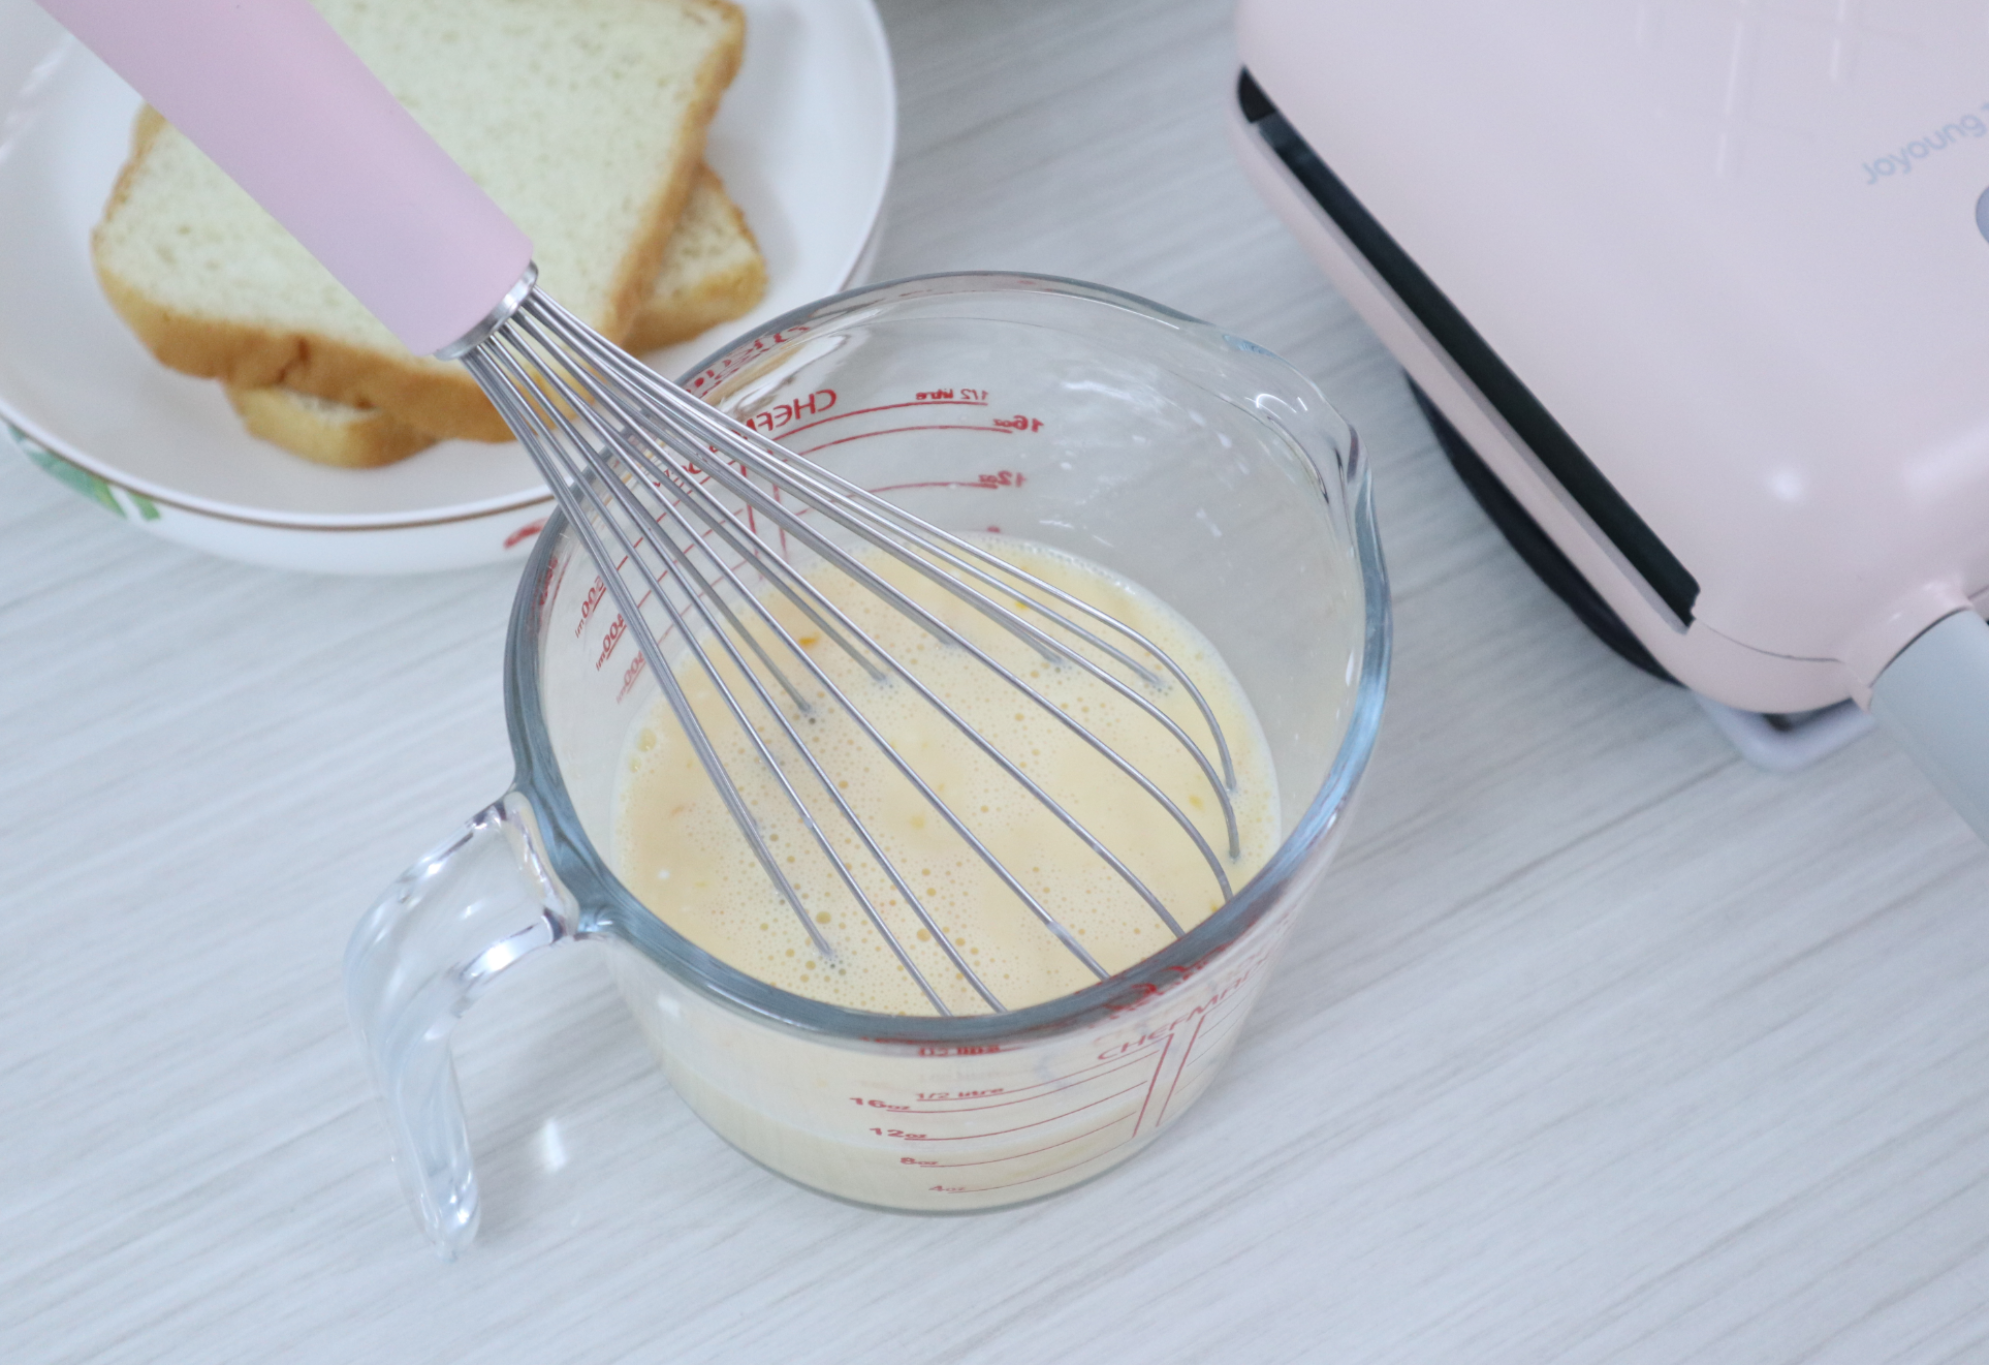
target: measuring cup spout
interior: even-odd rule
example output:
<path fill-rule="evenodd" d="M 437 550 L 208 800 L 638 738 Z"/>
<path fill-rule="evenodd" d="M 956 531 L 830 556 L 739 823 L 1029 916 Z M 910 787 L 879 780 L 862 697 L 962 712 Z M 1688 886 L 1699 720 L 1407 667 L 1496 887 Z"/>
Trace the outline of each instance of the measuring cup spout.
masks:
<path fill-rule="evenodd" d="M 344 974 L 349 1011 L 388 1114 L 402 1186 L 421 1225 L 444 1260 L 453 1260 L 474 1239 L 479 1217 L 478 1194 L 457 1078 L 447 1040 L 456 1022 L 498 974 L 524 956 L 577 936 L 578 906 L 549 869 L 531 802 L 515 790 L 476 815 L 462 830 L 413 865 L 363 918 L 348 946 Z"/>

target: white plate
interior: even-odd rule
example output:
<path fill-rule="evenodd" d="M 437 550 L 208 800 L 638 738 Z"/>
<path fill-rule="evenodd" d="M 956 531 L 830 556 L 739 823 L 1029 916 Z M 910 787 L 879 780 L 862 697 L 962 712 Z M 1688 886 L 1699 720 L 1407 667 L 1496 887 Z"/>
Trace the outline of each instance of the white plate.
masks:
<path fill-rule="evenodd" d="M 522 554 L 550 508 L 550 498 L 523 451 L 514 447 L 451 441 L 381 470 L 338 470 L 301 460 L 245 434 L 217 384 L 171 372 L 153 361 L 104 301 L 92 271 L 86 244 L 126 152 L 137 96 L 29 0 L 0 0 L 0 417 L 21 452 L 86 496 L 156 534 L 217 554 L 281 567 L 340 572 L 401 572 L 458 567 Z M 711 128 L 706 156 L 746 215 L 768 262 L 769 291 L 754 313 L 650 358 L 665 374 L 685 371 L 727 337 L 847 285 L 860 270 L 878 218 L 895 148 L 895 97 L 887 45 L 871 0 L 740 0 L 749 21 L 745 61 Z"/>

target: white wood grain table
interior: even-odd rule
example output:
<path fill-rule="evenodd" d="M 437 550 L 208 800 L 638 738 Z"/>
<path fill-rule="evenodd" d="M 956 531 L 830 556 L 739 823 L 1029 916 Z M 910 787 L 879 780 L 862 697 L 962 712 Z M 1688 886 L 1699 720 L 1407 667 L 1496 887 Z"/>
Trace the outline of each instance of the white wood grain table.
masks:
<path fill-rule="evenodd" d="M 1386 357 L 1247 190 L 1218 129 L 1233 59 L 1221 0 L 889 0 L 904 132 L 879 275 L 990 266 L 1090 277 L 1166 301 L 1276 349 L 1321 381 L 1373 450 L 1399 637 L 1386 725 L 1351 836 L 1216 1091 L 1152 1152 L 1081 1191 L 1014 1211 L 936 1220 L 863 1212 L 793 1188 L 734 1155 L 670 1094 L 588 950 L 528 963 L 468 1017 L 458 1049 L 489 1201 L 481 1242 L 456 1266 L 438 1264 L 404 1212 L 339 995 L 339 957 L 356 916 L 401 868 L 508 780 L 497 673 L 511 574 L 498 570 L 389 581 L 304 577 L 209 560 L 131 531 L 14 459 L 0 464 L 0 1361 L 724 1361 L 1951 1362 L 1989 1359 L 1989 857 L 1880 738 L 1869 738 L 1794 779 L 1744 766 L 1683 696 L 1619 664 L 1528 575 L 1451 477 Z"/>

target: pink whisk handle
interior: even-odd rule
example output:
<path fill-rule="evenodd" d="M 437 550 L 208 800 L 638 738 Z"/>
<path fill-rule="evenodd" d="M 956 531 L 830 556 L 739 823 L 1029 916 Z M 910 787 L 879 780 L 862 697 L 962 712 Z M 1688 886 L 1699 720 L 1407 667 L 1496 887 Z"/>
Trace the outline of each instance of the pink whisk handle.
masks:
<path fill-rule="evenodd" d="M 430 355 L 470 333 L 500 304 L 530 266 L 531 242 L 477 184 L 438 146 L 306 0 L 40 0 L 43 5 L 269 211 L 413 352 Z"/>

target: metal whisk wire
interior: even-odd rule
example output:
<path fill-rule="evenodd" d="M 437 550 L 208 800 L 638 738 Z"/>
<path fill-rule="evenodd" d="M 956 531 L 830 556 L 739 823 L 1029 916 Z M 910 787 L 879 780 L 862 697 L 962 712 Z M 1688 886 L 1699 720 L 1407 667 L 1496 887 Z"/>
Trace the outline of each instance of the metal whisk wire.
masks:
<path fill-rule="evenodd" d="M 1178 938 L 1184 929 L 1158 896 L 1081 821 L 875 639 L 759 533 L 753 521 L 763 519 L 949 646 L 962 648 L 1138 785 L 1194 843 L 1225 900 L 1232 893 L 1223 860 L 1186 813 L 1149 777 L 1030 683 L 888 581 L 806 518 L 813 511 L 950 593 L 1053 665 L 1077 667 L 1163 727 L 1199 768 L 1222 810 L 1230 859 L 1239 856 L 1232 755 L 1211 706 L 1183 669 L 1153 642 L 1112 616 L 775 443 L 648 370 L 530 286 L 462 359 L 535 460 L 590 557 L 696 756 L 762 867 L 826 960 L 835 954 L 695 712 L 661 640 L 674 632 L 814 843 L 899 962 L 940 1015 L 954 1012 L 896 934 L 723 674 L 719 659 L 729 664 L 772 728 L 955 970 L 992 1011 L 1005 1010 L 826 771 L 794 722 L 814 720 L 817 706 L 767 649 L 796 661 L 826 703 L 841 710 L 1005 887 L 1099 980 L 1109 974 L 880 732 L 782 623 L 748 579 L 756 575 L 876 681 L 906 684 L 1111 868 Z M 1086 644 L 1151 687 L 1179 686 L 1193 700 L 1214 743 L 1216 760 L 1154 703 L 1077 647 Z M 653 601 L 668 625 L 659 635 L 642 612 Z M 784 709 L 761 671 L 790 703 Z"/>

